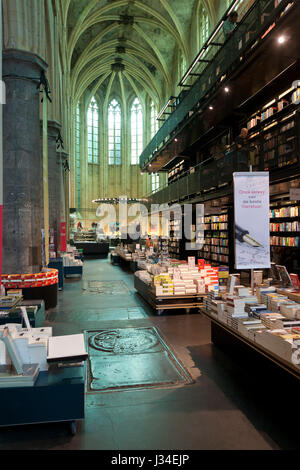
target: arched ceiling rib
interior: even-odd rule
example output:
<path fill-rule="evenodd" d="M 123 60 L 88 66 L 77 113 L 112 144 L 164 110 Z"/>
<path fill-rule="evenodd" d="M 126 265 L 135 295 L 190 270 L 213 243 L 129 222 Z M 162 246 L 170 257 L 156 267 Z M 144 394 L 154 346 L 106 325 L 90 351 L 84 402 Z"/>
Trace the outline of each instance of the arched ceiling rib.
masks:
<path fill-rule="evenodd" d="M 134 76 L 134 80 L 139 81 L 141 85 L 149 93 L 152 98 L 157 97 L 161 100 L 162 99 L 161 92 L 158 87 L 155 83 L 149 83 L 150 76 L 145 73 L 144 71 L 134 64 L 127 61 L 127 59 L 124 59 L 124 63 L 126 66 L 125 70 L 129 73 Z M 105 60 L 101 61 L 101 64 L 93 64 L 89 69 L 87 75 L 84 75 L 79 84 L 75 96 L 77 98 L 78 94 L 89 87 L 97 77 L 110 69 L 110 55 Z M 153 100 L 157 101 L 157 98 Z"/>
<path fill-rule="evenodd" d="M 107 55 L 105 54 L 109 52 L 112 57 L 114 55 L 116 46 L 118 45 L 118 41 L 119 40 L 115 39 L 105 43 L 105 46 L 99 46 L 91 51 L 85 55 L 85 61 L 80 64 L 78 62 L 75 66 L 72 76 L 73 87 L 77 82 L 78 78 L 85 65 L 87 65 L 95 59 L 101 60 L 101 56 Z M 126 45 L 131 47 L 127 49 L 127 56 L 136 56 L 142 59 L 145 59 L 157 69 L 159 70 L 169 85 L 171 85 L 171 78 L 170 74 L 156 58 L 148 51 L 139 45 L 131 41 L 127 41 Z M 138 61 L 140 66 L 143 67 L 144 64 L 140 61 Z M 149 74 L 148 70 L 146 69 L 147 73 Z"/>
<path fill-rule="evenodd" d="M 172 86 L 178 77 L 174 77 L 179 50 L 188 62 L 190 58 L 189 41 L 188 41 L 194 8 L 199 0 L 131 0 L 60 0 L 63 11 L 62 21 L 67 31 L 67 67 L 70 78 L 70 89 L 75 102 L 88 90 L 88 97 L 98 91 L 106 98 L 109 86 L 109 93 L 115 89 L 124 102 L 127 92 L 142 96 L 148 95 L 158 106 L 163 103 L 167 94 L 171 92 Z M 123 70 L 116 71 L 114 63 L 122 64 Z M 115 74 L 120 74 L 117 81 Z"/>

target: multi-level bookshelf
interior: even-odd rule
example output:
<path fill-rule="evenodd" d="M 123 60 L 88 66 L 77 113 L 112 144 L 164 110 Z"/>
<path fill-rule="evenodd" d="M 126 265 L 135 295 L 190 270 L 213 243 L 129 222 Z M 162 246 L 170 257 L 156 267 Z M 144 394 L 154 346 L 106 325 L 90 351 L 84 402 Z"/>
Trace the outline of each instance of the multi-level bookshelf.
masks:
<path fill-rule="evenodd" d="M 182 177 L 186 173 L 187 169 L 188 168 L 185 160 L 183 160 L 178 163 L 171 169 L 169 170 L 168 175 L 168 182 L 169 184 L 174 182 Z"/>
<path fill-rule="evenodd" d="M 183 246 L 182 234 L 183 230 L 182 229 L 182 217 L 180 216 L 181 217 L 174 215 L 176 216 L 172 218 L 169 223 L 169 232 L 168 249 L 169 257 L 175 259 L 180 259 L 182 256 L 182 244 Z"/>
<path fill-rule="evenodd" d="M 246 124 L 249 132 L 248 138 L 252 165 L 254 170 L 262 170 L 267 171 L 272 169 L 281 168 L 292 165 L 298 162 L 299 154 L 298 136 L 299 120 L 299 91 L 291 87 L 283 92 L 250 116 Z"/>
<path fill-rule="evenodd" d="M 270 204 L 270 235 L 271 255 L 272 261 L 286 266 L 289 272 L 294 273 L 299 273 L 300 271 L 300 221 L 300 204 L 296 201 L 274 202 Z"/>
<path fill-rule="evenodd" d="M 203 249 L 199 251 L 198 256 L 212 263 L 229 265 L 230 250 L 229 245 L 228 216 L 228 212 L 216 215 L 208 215 L 204 217 L 204 242 Z"/>
<path fill-rule="evenodd" d="M 288 205 L 281 207 L 271 207 L 270 214 L 270 245 L 277 247 L 285 247 L 300 248 L 300 223 L 299 219 L 300 211 L 299 205 L 295 204 L 293 205 Z"/>

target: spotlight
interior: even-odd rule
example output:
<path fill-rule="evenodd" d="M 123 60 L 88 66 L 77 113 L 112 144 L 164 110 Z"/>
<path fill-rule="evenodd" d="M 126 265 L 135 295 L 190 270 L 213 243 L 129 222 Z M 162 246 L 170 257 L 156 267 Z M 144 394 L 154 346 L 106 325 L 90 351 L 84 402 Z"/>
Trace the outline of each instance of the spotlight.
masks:
<path fill-rule="evenodd" d="M 213 106 L 209 106 L 209 110 L 213 110 L 214 109 Z"/>
<path fill-rule="evenodd" d="M 178 142 L 178 139 L 176 138 L 175 137 L 174 142 Z"/>
<path fill-rule="evenodd" d="M 229 93 L 230 90 L 229 87 L 225 87 L 224 90 L 226 93 Z"/>
<path fill-rule="evenodd" d="M 278 39 L 278 43 L 281 44 L 282 44 L 286 41 L 286 37 L 284 36 L 280 36 Z"/>

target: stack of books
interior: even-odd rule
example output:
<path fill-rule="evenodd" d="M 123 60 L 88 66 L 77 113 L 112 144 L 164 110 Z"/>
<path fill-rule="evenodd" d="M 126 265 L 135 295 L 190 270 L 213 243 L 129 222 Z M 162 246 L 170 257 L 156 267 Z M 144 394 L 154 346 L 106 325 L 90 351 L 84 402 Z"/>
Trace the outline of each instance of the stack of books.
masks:
<path fill-rule="evenodd" d="M 259 303 L 267 305 L 267 295 L 270 294 L 276 294 L 276 288 L 272 286 L 268 286 L 270 287 L 257 287 L 256 291 Z"/>
<path fill-rule="evenodd" d="M 23 375 L 18 375 L 12 365 L 0 365 L 0 388 L 19 387 L 32 387 L 35 382 L 39 372 L 39 368 L 38 364 L 24 364 L 23 367 Z"/>
<path fill-rule="evenodd" d="M 262 304 L 254 303 L 250 303 L 246 302 L 245 307 L 245 312 L 247 312 L 249 316 L 249 317 L 253 317 L 260 318 L 260 314 L 263 313 L 264 313 L 268 310 L 267 309 L 266 305 Z"/>
<path fill-rule="evenodd" d="M 15 296 L 13 295 L 9 296 L 6 296 L 0 297 L 0 311 L 9 311 L 15 307 L 18 303 L 22 301 L 22 296 L 18 295 Z"/>
<path fill-rule="evenodd" d="M 248 318 L 250 319 L 243 319 L 239 320 L 238 327 L 239 332 L 246 337 L 255 341 L 255 333 L 258 331 L 266 330 L 266 328 L 263 324 L 261 320 L 253 318 Z"/>

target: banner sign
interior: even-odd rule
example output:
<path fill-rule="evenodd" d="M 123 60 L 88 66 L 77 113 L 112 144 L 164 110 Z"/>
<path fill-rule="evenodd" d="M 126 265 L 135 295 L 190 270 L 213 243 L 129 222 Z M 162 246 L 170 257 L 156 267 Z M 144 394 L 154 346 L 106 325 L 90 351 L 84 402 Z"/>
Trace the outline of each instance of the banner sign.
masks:
<path fill-rule="evenodd" d="M 3 207 L 4 206 L 0 205 L 0 296 L 1 294 L 1 287 L 2 269 L 2 253 L 3 235 Z"/>
<path fill-rule="evenodd" d="M 62 252 L 66 252 L 67 250 L 67 241 L 66 226 L 66 222 L 61 222 L 61 242 L 60 251 Z"/>
<path fill-rule="evenodd" d="M 259 269 L 270 268 L 270 237 L 269 214 L 269 172 L 243 172 L 243 173 L 233 173 L 234 187 L 234 203 L 235 225 L 235 269 Z"/>

